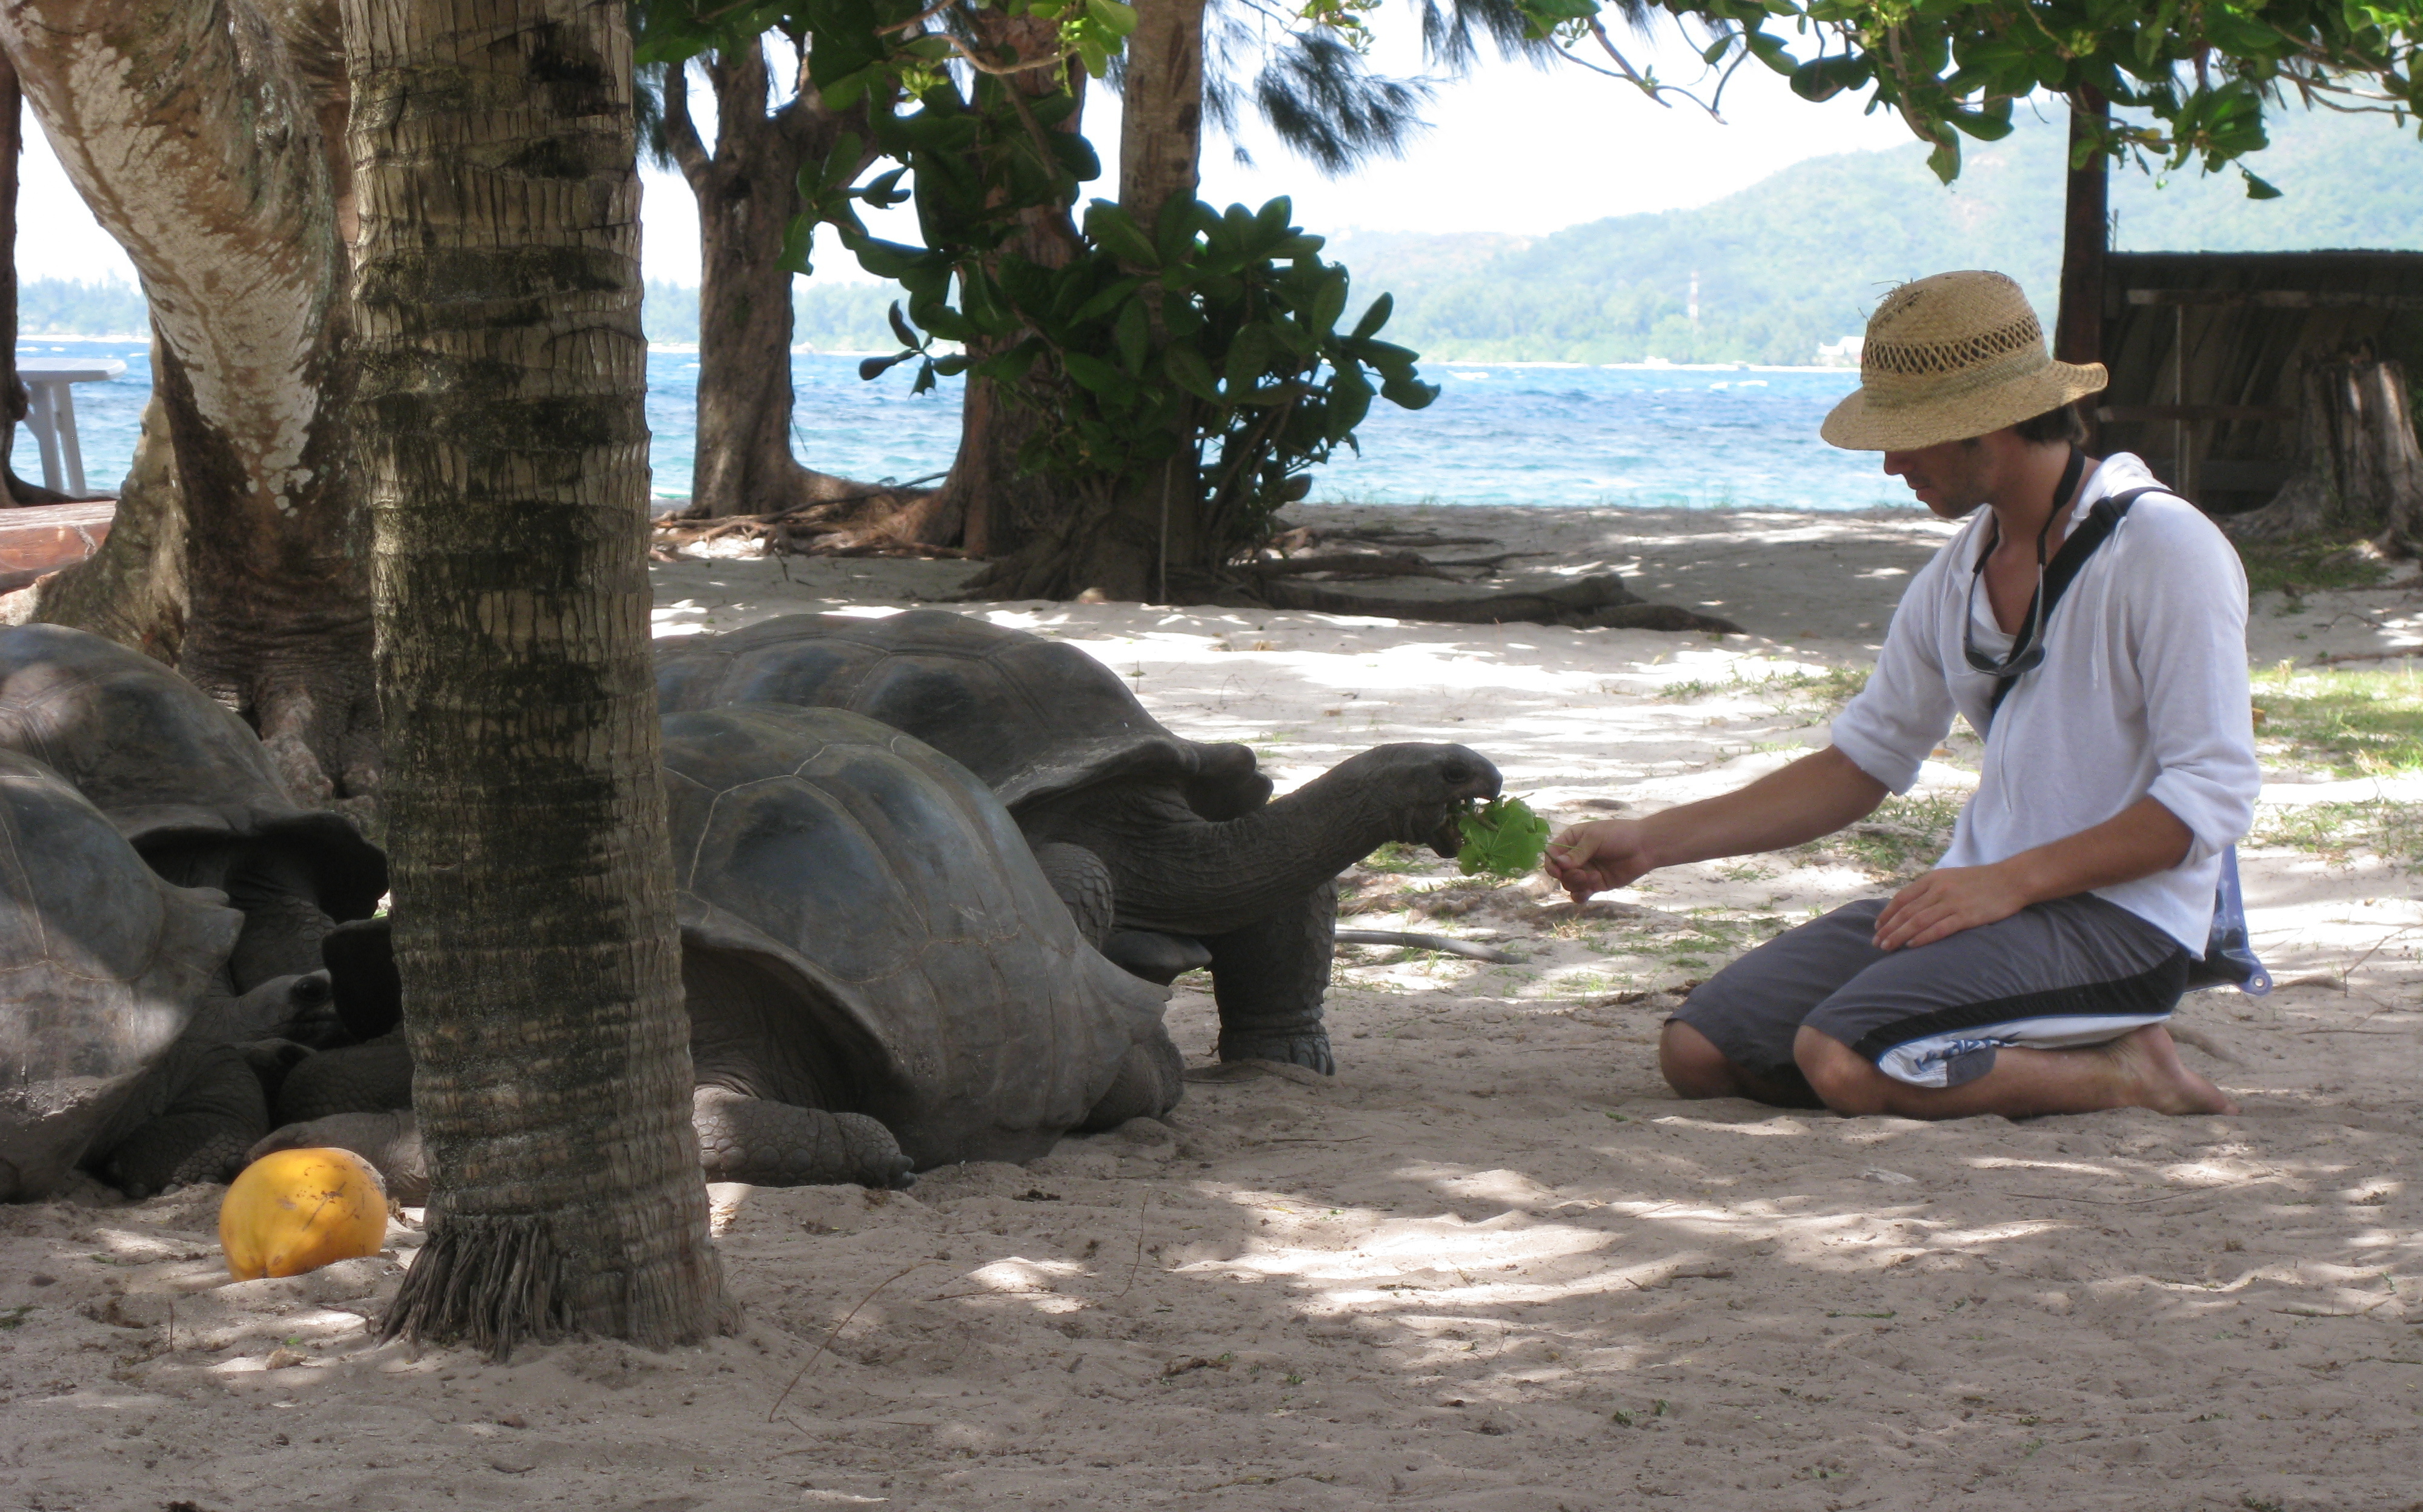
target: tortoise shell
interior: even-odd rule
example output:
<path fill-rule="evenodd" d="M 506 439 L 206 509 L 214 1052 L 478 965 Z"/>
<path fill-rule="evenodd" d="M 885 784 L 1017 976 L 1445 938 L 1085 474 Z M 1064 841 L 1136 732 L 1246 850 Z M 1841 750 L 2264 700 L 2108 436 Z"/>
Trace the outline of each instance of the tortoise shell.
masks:
<path fill-rule="evenodd" d="M 753 1095 L 872 1116 L 887 1126 L 918 1168 L 952 1159 L 1032 1159 L 1102 1100 L 1132 1047 L 1167 1045 L 1161 991 L 1116 969 L 1084 942 L 1001 802 L 966 769 L 915 738 L 846 711 L 749 704 L 665 717 L 663 755 L 695 1052 L 703 1079 L 714 1064 L 749 1064 Z M 770 979 L 780 990 L 732 995 L 773 1009 L 748 1008 L 704 984 L 733 982 L 730 970 L 703 971 L 700 955 L 740 961 Z"/>
<path fill-rule="evenodd" d="M 368 915 L 387 888 L 385 858 L 341 813 L 304 809 L 289 799 L 258 736 L 242 718 L 160 663 L 102 637 L 61 625 L 29 624 L 0 629 L 0 748 L 20 751 L 46 764 L 89 799 L 146 856 L 200 842 L 262 839 L 290 844 L 312 868 L 321 908 L 338 920 Z"/>
<path fill-rule="evenodd" d="M 36 1199 L 56 1189 L 136 1082 L 180 1036 L 214 986 L 244 920 L 216 891 L 178 888 L 158 877 L 106 816 L 59 776 L 20 752 L 0 749 L 0 1200 Z"/>
<path fill-rule="evenodd" d="M 1273 787 L 1247 746 L 1191 742 L 1169 732 L 1148 714 L 1115 671 L 1076 647 L 943 610 L 915 610 L 878 619 L 833 614 L 783 616 L 728 633 L 660 642 L 657 655 L 659 707 L 667 713 L 754 702 L 842 708 L 906 732 L 944 753 L 976 775 L 1013 813 L 1082 787 L 1121 780 L 1171 781 L 1181 785 L 1190 807 L 1208 819 L 1232 818 L 1265 802 Z"/>

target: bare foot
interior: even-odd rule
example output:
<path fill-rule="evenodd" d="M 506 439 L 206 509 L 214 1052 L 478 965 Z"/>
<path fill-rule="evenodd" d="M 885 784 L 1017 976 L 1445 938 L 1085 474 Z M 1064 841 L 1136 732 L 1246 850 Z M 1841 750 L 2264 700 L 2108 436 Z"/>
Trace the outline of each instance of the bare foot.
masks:
<path fill-rule="evenodd" d="M 2237 1105 L 2213 1083 L 2183 1064 L 2169 1032 L 2162 1025 L 2149 1025 L 2112 1042 L 2108 1048 L 2124 1079 L 2129 1104 L 2174 1115 L 2200 1113 L 2230 1115 L 2240 1112 Z"/>

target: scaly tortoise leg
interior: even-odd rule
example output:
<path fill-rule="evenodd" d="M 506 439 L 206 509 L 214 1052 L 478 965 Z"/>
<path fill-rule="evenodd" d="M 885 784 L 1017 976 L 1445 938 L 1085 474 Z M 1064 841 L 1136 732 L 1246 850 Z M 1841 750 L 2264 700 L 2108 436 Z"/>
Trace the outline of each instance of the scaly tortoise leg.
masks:
<path fill-rule="evenodd" d="M 757 1098 L 720 1087 L 701 1086 L 693 1091 L 693 1120 L 706 1179 L 770 1186 L 858 1185 L 879 1189 L 904 1189 L 911 1184 L 911 1164 L 889 1129 L 875 1119 L 861 1114 L 806 1108 Z"/>
<path fill-rule="evenodd" d="M 1323 882 L 1302 900 L 1243 928 L 1204 940 L 1211 952 L 1214 997 L 1221 1023 L 1217 1052 L 1222 1061 L 1260 1059 L 1306 1066 L 1329 1076 L 1336 1069 L 1323 1017 L 1323 1001 L 1330 979 L 1337 906 L 1335 882 Z"/>

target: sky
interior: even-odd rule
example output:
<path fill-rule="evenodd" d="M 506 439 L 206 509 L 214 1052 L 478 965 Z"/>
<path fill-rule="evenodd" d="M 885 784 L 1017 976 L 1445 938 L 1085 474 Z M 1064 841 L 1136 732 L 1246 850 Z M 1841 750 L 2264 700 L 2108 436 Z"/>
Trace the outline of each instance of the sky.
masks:
<path fill-rule="evenodd" d="M 1327 235 L 1355 230 L 1501 231 L 1534 235 L 1613 215 L 1699 206 L 1812 156 L 1908 144 L 1908 130 L 1889 115 L 1862 116 L 1860 101 L 1847 97 L 1817 106 L 1791 95 L 1782 79 L 1753 62 L 1738 71 L 1725 93 L 1722 123 L 1687 103 L 1661 108 L 1626 84 L 1567 65 L 1546 71 L 1493 58 L 1465 79 L 1444 82 L 1423 117 L 1432 124 L 1401 159 L 1331 181 L 1247 125 L 1243 135 L 1255 165 L 1239 167 L 1227 140 L 1206 140 L 1203 198 L 1258 205 L 1279 194 L 1292 196 L 1298 225 Z M 133 277 L 122 251 L 91 219 L 38 131 L 28 131 L 22 173 L 17 262 L 24 279 Z M 689 194 L 677 176 L 645 173 L 643 260 L 648 277 L 692 285 L 698 281 L 697 228 Z M 1404 7 L 1385 5 L 1375 15 L 1375 66 L 1404 76 L 1421 71 Z M 1696 50 L 1668 19 L 1633 61 L 1680 82 L 1702 76 Z M 1116 181 L 1116 101 L 1099 89 L 1088 102 L 1088 135 L 1105 158 L 1105 176 L 1091 190 L 1107 197 Z M 855 274 L 847 258 L 819 259 L 819 277 Z"/>

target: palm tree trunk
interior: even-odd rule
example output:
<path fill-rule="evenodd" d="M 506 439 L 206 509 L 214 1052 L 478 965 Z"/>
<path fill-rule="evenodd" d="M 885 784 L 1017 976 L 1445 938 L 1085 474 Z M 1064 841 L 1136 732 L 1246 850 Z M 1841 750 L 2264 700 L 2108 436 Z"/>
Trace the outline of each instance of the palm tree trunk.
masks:
<path fill-rule="evenodd" d="M 91 561 L 39 583 L 8 614 L 83 625 L 158 655 L 248 717 L 269 746 L 288 788 L 308 803 L 369 794 L 377 784 L 377 733 L 370 685 L 371 622 L 356 473 L 344 417 L 352 383 L 337 179 L 322 127 L 340 80 L 299 68 L 315 8 L 167 0 L 14 0 L 0 8 L 0 43 L 15 60 L 26 98 L 84 198 L 135 264 L 153 314 L 157 429 L 146 422 L 146 446 L 166 446 L 172 457 L 140 457 L 110 540 Z"/>
<path fill-rule="evenodd" d="M 343 0 L 360 222 L 357 294 L 363 379 L 356 411 L 371 498 L 397 958 L 416 1072 L 414 1100 L 431 1170 L 430 1238 L 385 1325 L 389 1335 L 465 1341 L 500 1356 L 517 1341 L 587 1331 L 657 1345 L 698 1338 L 728 1323 L 691 1125 L 691 1079 L 648 645 L 644 369 L 629 46 L 622 0 Z"/>

